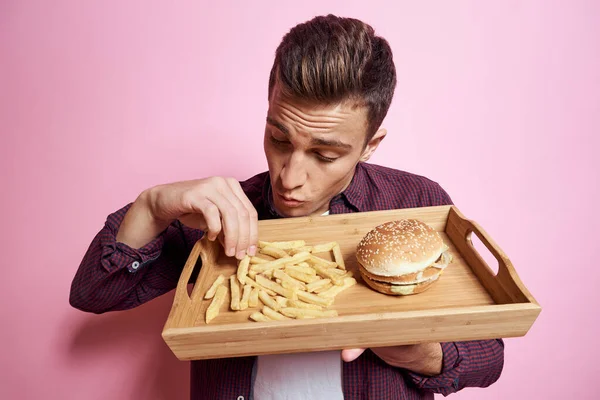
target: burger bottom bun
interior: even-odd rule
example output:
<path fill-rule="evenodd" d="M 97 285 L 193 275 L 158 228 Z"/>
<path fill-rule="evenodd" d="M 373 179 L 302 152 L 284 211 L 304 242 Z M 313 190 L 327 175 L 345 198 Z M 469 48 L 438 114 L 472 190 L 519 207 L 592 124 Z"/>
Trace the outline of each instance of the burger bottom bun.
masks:
<path fill-rule="evenodd" d="M 421 271 L 414 273 L 407 274 L 398 276 L 386 276 L 376 275 L 369 272 L 362 264 L 358 263 L 361 274 L 368 277 L 373 280 L 381 282 L 391 283 L 396 284 L 414 284 L 423 282 L 428 281 L 434 278 L 439 275 L 442 270 L 443 269 L 430 266 Z"/>
<path fill-rule="evenodd" d="M 360 269 L 361 275 L 366 284 L 376 291 L 384 294 L 393 295 L 408 295 L 417 294 L 423 292 L 432 286 L 436 282 L 440 275 L 439 273 L 429 280 L 412 284 L 405 284 L 397 285 L 385 282 L 375 281 L 364 274 L 362 269 Z"/>

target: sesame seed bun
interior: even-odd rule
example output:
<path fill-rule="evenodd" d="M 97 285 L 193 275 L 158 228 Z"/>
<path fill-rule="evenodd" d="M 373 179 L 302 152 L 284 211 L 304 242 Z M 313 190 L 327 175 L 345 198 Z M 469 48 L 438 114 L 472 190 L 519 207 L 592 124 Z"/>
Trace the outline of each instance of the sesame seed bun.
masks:
<path fill-rule="evenodd" d="M 383 293 L 401 295 L 420 293 L 426 289 L 439 278 L 442 271 L 448 264 L 450 260 L 449 254 L 445 253 L 448 249 L 439 233 L 423 222 L 415 219 L 403 219 L 385 223 L 376 227 L 365 235 L 357 247 L 356 254 L 360 273 L 367 284 L 374 289 Z"/>

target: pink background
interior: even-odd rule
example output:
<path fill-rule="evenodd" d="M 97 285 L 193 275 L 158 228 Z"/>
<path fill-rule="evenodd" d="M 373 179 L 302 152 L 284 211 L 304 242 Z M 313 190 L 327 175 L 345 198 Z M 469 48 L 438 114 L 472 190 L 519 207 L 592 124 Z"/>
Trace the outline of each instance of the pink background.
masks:
<path fill-rule="evenodd" d="M 521 277 L 545 309 L 526 337 L 507 340 L 505 369 L 499 381 L 488 389 L 466 389 L 453 399 L 597 399 L 599 319 L 597 249 L 598 201 L 600 110 L 600 3 L 592 1 L 413 2 L 333 1 L 270 2 L 49 1 L 0 1 L 0 141 L 2 180 L 2 306 L 0 399 L 185 399 L 188 395 L 188 364 L 176 360 L 159 336 L 172 299 L 172 293 L 130 312 L 101 315 L 85 314 L 68 307 L 70 282 L 88 245 L 110 212 L 133 200 L 142 189 L 163 182 L 213 175 L 231 175 L 241 179 L 266 169 L 261 143 L 266 108 L 267 78 L 276 46 L 287 29 L 318 14 L 332 12 L 365 19 L 391 42 L 399 74 L 398 91 L 385 125 L 391 132 L 371 161 L 429 176 L 443 185 L 466 216 L 479 222 L 511 257 Z"/>

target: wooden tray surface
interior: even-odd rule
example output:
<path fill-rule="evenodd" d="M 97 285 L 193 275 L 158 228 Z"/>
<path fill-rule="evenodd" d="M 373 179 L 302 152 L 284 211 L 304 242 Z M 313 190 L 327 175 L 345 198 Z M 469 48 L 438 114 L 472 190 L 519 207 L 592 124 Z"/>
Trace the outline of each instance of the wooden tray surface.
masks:
<path fill-rule="evenodd" d="M 361 347 L 373 347 L 437 341 L 452 341 L 524 336 L 542 310 L 519 279 L 510 261 L 490 237 L 475 223 L 464 218 L 455 206 L 433 207 L 259 221 L 260 240 L 269 241 L 305 240 L 308 245 L 335 241 L 339 243 L 348 270 L 352 271 L 358 283 L 338 295 L 330 308 L 338 311 L 339 317 L 283 321 L 253 322 L 248 316 L 261 308 L 238 311 L 229 311 L 229 292 L 218 316 L 207 325 L 203 319 L 210 301 L 202 298 L 218 274 L 231 275 L 237 271 L 237 260 L 225 256 L 220 244 L 203 239 L 196 244 L 189 257 L 180 279 L 171 311 L 163 331 L 163 338 L 177 357 L 182 360 L 231 357 L 252 355 L 316 351 Z M 379 224 L 401 218 L 418 218 L 439 231 L 454 258 L 436 283 L 424 292 L 408 296 L 392 296 L 375 292 L 362 281 L 355 256 L 356 246 L 365 234 Z M 473 231 L 499 261 L 498 275 L 494 274 L 473 247 L 470 237 Z M 199 257 L 203 262 L 196 283 L 191 290 L 188 283 L 194 269 L 199 267 Z"/>

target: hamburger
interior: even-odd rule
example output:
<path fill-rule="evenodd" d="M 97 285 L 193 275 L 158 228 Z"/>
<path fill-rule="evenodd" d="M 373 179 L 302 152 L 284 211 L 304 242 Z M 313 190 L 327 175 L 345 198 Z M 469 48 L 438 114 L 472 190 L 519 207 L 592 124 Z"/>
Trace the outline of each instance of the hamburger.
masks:
<path fill-rule="evenodd" d="M 426 290 L 434 284 L 451 261 L 449 249 L 438 232 L 425 223 L 416 219 L 401 219 L 379 225 L 366 234 L 357 246 L 356 253 L 360 273 L 364 281 L 373 289 L 384 294 L 395 295 L 408 295 L 420 293 Z"/>

